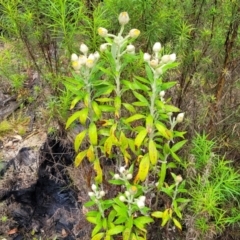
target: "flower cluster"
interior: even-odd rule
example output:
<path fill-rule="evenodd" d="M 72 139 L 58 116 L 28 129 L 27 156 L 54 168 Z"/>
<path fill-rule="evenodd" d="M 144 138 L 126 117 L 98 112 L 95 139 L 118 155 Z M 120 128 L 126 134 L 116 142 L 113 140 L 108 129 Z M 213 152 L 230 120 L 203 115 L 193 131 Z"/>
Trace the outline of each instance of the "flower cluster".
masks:
<path fill-rule="evenodd" d="M 101 52 L 103 52 L 107 50 L 108 46 L 112 46 L 113 43 L 120 47 L 119 48 L 119 49 L 127 42 L 129 38 L 136 38 L 139 36 L 140 32 L 138 29 L 131 29 L 128 34 L 124 37 L 122 35 L 124 28 L 124 26 L 128 23 L 130 19 L 128 14 L 127 12 L 123 12 L 119 15 L 118 19 L 121 26 L 121 29 L 118 35 L 110 34 L 107 29 L 102 27 L 98 28 L 98 33 L 101 37 L 106 38 L 112 38 L 114 42 L 110 43 L 109 41 L 106 43 L 101 44 L 100 49 Z M 130 44 L 126 46 L 126 49 L 119 55 L 121 56 L 126 52 L 130 54 L 135 54 L 135 46 L 131 44 Z"/>
<path fill-rule="evenodd" d="M 169 55 L 165 55 L 161 56 L 160 53 L 161 48 L 161 44 L 160 42 L 156 42 L 152 48 L 154 53 L 152 56 L 148 53 L 144 53 L 144 55 L 143 57 L 145 62 L 147 62 L 153 70 L 154 74 L 158 77 L 163 73 L 162 69 L 165 64 L 173 62 L 176 60 L 176 54 L 174 53 Z"/>
<path fill-rule="evenodd" d="M 87 194 L 92 198 L 94 198 L 98 200 L 105 196 L 105 192 L 102 190 L 98 190 L 97 186 L 94 184 L 93 183 L 91 187 L 92 191 Z"/>
<path fill-rule="evenodd" d="M 82 67 L 85 66 L 89 69 L 93 68 L 93 67 L 96 63 L 100 56 L 100 55 L 97 51 L 94 53 L 90 53 L 88 56 L 88 52 L 89 50 L 87 46 L 88 45 L 86 45 L 82 43 L 80 46 L 80 52 L 83 54 L 79 56 L 76 54 L 75 53 L 71 55 L 72 66 L 75 71 L 78 72 L 79 72 Z"/>
<path fill-rule="evenodd" d="M 127 180 L 131 180 L 132 178 L 133 177 L 131 172 L 124 167 L 126 166 L 121 166 L 119 169 L 119 173 L 121 174 L 114 174 L 113 178 L 117 180 L 121 180 L 125 181 Z"/>

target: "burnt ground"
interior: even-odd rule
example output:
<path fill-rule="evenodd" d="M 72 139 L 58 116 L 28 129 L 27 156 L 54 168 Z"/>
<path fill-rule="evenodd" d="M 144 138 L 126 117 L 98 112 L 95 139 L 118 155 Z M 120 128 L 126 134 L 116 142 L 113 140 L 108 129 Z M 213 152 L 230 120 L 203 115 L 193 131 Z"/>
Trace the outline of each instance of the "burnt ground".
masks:
<path fill-rule="evenodd" d="M 0 226 L 0 236 L 10 239 L 31 239 L 35 237 L 43 239 L 89 239 L 89 224 L 86 223 L 82 211 L 82 194 L 79 189 L 75 187 L 68 171 L 72 164 L 74 157 L 74 153 L 70 146 L 64 144 L 60 141 L 50 137 L 48 137 L 46 141 L 40 149 L 38 154 L 31 149 L 26 147 L 21 149 L 16 157 L 5 163 L 4 167 L 1 171 L 0 199 L 1 203 L 1 215 L 6 216 L 8 220 Z"/>

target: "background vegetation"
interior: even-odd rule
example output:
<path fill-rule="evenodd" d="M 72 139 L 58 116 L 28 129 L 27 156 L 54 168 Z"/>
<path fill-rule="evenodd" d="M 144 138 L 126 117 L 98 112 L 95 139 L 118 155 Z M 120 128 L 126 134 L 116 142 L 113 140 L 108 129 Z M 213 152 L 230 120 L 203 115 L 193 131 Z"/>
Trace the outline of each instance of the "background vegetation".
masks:
<path fill-rule="evenodd" d="M 237 173 L 239 157 L 240 77 L 240 40 L 239 36 L 240 14 L 240 3 L 236 1 L 222 0 L 189 0 L 185 1 L 175 0 L 107 0 L 101 1 L 51 0 L 47 1 L 5 0 L 0 0 L 0 29 L 1 33 L 0 44 L 0 91 L 14 95 L 22 105 L 21 115 L 24 120 L 32 111 L 44 128 L 50 131 L 63 126 L 70 114 L 69 110 L 74 94 L 64 87 L 63 81 L 72 77 L 70 62 L 70 57 L 73 52 L 77 52 L 81 42 L 85 43 L 90 47 L 92 52 L 97 50 L 102 41 L 97 34 L 97 29 L 103 26 L 115 34 L 119 25 L 117 17 L 120 12 L 127 11 L 131 19 L 127 29 L 138 28 L 141 32 L 136 47 L 144 51 L 150 51 L 154 43 L 158 40 L 164 47 L 164 53 L 176 53 L 179 66 L 166 76 L 166 80 L 175 80 L 179 83 L 167 94 L 173 104 L 185 112 L 185 122 L 180 126 L 187 131 L 188 146 L 180 153 L 185 161 L 185 166 L 181 166 L 179 170 L 183 176 L 189 176 L 188 186 L 192 194 L 193 203 L 185 215 L 196 218 L 186 217 L 185 223 L 189 236 L 199 239 L 213 239 L 217 234 L 221 235 L 229 226 L 236 227 L 239 220 L 239 209 L 237 197 L 237 189 L 239 182 Z M 5 122 L 4 132 L 16 128 L 20 121 L 8 120 L 16 125 L 10 126 Z M 132 66 L 128 73 L 135 72 L 138 66 Z M 230 236 L 240 239 L 229 231 Z M 213 201 L 211 206 L 204 204 L 209 204 L 211 197 Z M 234 161 L 226 163 L 225 158 Z M 229 199 L 233 199 L 232 204 L 228 204 Z"/>

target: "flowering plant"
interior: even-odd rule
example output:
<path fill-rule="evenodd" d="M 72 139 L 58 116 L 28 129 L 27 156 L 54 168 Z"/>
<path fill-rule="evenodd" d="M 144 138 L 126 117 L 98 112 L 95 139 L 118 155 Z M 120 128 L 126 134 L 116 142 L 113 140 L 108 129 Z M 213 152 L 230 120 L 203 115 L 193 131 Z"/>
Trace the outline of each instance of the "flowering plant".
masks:
<path fill-rule="evenodd" d="M 153 45 L 153 54 L 146 53 L 137 55 L 135 51 L 135 47 L 132 43 L 140 34 L 139 29 L 131 29 L 127 35 L 123 35 L 125 25 L 130 21 L 128 13 L 124 12 L 119 15 L 120 32 L 116 35 L 109 33 L 107 29 L 100 27 L 97 32 L 107 41 L 100 46 L 101 55 L 97 52 L 88 55 L 88 47 L 82 43 L 79 50 L 84 54 L 79 56 L 72 54 L 72 66 L 75 71 L 75 81 L 67 82 L 66 86 L 76 92 L 76 97 L 72 103 L 71 109 L 78 103 L 82 102 L 82 108 L 74 113 L 67 121 L 67 128 L 77 119 L 86 128 L 75 137 L 74 147 L 77 153 L 74 165 L 79 166 L 85 158 L 92 164 L 96 174 L 95 181 L 89 194 L 90 200 L 85 206 L 90 207 L 94 205 L 99 209 L 87 212 L 87 220 L 96 225 L 92 232 L 92 239 L 113 239 L 113 235 L 122 235 L 124 239 L 146 239 L 147 233 L 146 224 L 153 222 L 153 218 L 149 215 L 150 210 L 156 209 L 160 191 L 172 198 L 173 203 L 168 209 L 177 213 L 177 217 L 181 219 L 180 208 L 175 204 L 177 193 L 184 192 L 175 190 L 173 195 L 165 185 L 167 169 L 176 167 L 174 161 L 169 161 L 169 157 L 178 162 L 182 162 L 176 152 L 185 145 L 184 132 L 175 131 L 175 126 L 183 121 L 184 113 L 180 113 L 178 108 L 169 104 L 170 99 L 165 98 L 167 90 L 174 86 L 176 82 L 163 82 L 163 77 L 166 71 L 177 66 L 176 59 L 176 54 L 162 55 L 162 45 L 158 42 Z M 110 184 L 120 186 L 120 192 L 108 200 L 108 195 L 103 189 L 103 170 L 100 163 L 104 163 L 104 157 L 116 159 L 116 173 L 112 173 L 113 179 L 109 180 Z M 129 80 L 121 79 L 128 63 L 137 62 L 145 62 L 145 69 L 146 77 L 135 75 Z M 166 222 L 172 221 L 181 230 L 181 225 L 176 217 L 172 218 L 172 214 L 160 214 L 161 211 L 156 211 L 151 215 L 162 219 Z M 184 139 L 175 143 L 175 137 Z M 176 189 L 180 186 L 176 182 Z M 173 113 L 178 113 L 174 118 Z"/>

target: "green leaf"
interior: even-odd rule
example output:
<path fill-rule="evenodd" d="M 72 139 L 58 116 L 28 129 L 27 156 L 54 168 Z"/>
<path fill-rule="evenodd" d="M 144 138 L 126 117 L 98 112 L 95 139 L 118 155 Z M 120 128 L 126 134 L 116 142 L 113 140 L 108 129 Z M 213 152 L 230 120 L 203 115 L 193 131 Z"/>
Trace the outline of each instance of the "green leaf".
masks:
<path fill-rule="evenodd" d="M 148 105 L 149 107 L 149 103 L 147 99 L 141 94 L 135 91 L 132 91 L 134 95 L 139 101 L 144 103 Z"/>
<path fill-rule="evenodd" d="M 161 136 L 165 137 L 167 140 L 171 140 L 173 138 L 173 134 L 172 131 L 167 129 L 163 124 L 157 123 L 155 125 L 157 129 Z"/>
<path fill-rule="evenodd" d="M 153 222 L 153 219 L 150 217 L 137 217 L 139 218 L 135 218 L 133 222 L 133 226 L 134 225 L 139 229 L 144 232 L 146 232 L 145 226 L 147 222 L 148 223 Z M 144 220 L 143 218 L 148 218 Z"/>
<path fill-rule="evenodd" d="M 124 216 L 122 215 L 118 217 L 114 222 L 115 225 L 118 225 L 126 222 L 127 218 L 127 216 Z"/>
<path fill-rule="evenodd" d="M 148 131 L 147 133 L 147 129 L 144 128 L 144 129 L 139 132 L 134 141 L 134 143 L 137 149 L 138 148 L 142 145 L 142 143 L 147 135 Z"/>
<path fill-rule="evenodd" d="M 112 98 L 102 97 L 103 98 L 100 98 L 94 99 L 98 102 L 110 102 L 114 100 Z"/>
<path fill-rule="evenodd" d="M 124 232 L 123 233 L 123 240 L 130 240 L 130 236 L 132 231 L 131 228 L 125 228 Z"/>
<path fill-rule="evenodd" d="M 78 151 L 81 144 L 83 140 L 86 135 L 87 131 L 87 129 L 84 130 L 77 135 L 74 142 L 74 148 L 76 152 Z"/>
<path fill-rule="evenodd" d="M 130 104 L 126 103 L 122 103 L 125 108 L 131 113 L 136 113 L 136 111 L 134 107 Z"/>
<path fill-rule="evenodd" d="M 150 105 L 148 103 L 142 102 L 133 102 L 132 104 L 133 106 L 142 107 L 147 107 Z"/>
<path fill-rule="evenodd" d="M 114 112 L 115 110 L 116 109 L 112 106 L 104 105 L 99 105 L 100 110 L 104 112 Z"/>
<path fill-rule="evenodd" d="M 95 236 L 90 239 L 92 240 L 101 240 L 105 235 L 106 234 L 102 232 L 95 235 Z"/>
<path fill-rule="evenodd" d="M 86 217 L 87 221 L 94 224 L 97 224 L 97 218 L 95 217 Z"/>
<path fill-rule="evenodd" d="M 113 222 L 114 218 L 115 219 L 117 213 L 114 209 L 112 210 L 111 211 L 108 216 L 108 220 L 107 218 L 108 222 L 108 223 Z"/>
<path fill-rule="evenodd" d="M 181 162 L 181 159 L 178 157 L 179 156 L 170 150 L 170 153 L 171 155 L 176 161 Z"/>
<path fill-rule="evenodd" d="M 88 213 L 87 211 L 86 217 L 95 217 L 95 218 L 99 215 L 99 211 L 89 211 Z M 85 204 L 84 205 L 85 207 Z"/>
<path fill-rule="evenodd" d="M 91 122 L 88 129 L 88 134 L 90 142 L 93 146 L 96 146 L 98 143 L 98 135 L 97 128 L 95 124 L 96 123 Z"/>
<path fill-rule="evenodd" d="M 75 97 L 71 103 L 70 110 L 72 110 L 79 101 L 82 100 L 83 96 L 82 94 L 81 96 L 79 96 Z"/>
<path fill-rule="evenodd" d="M 85 125 L 88 115 L 89 108 L 88 110 L 88 108 L 82 108 L 84 109 L 80 110 L 81 113 L 79 117 L 79 120 L 82 125 Z"/>
<path fill-rule="evenodd" d="M 82 111 L 78 111 L 76 112 L 71 116 L 68 118 L 66 125 L 66 129 L 77 119 L 79 118 L 82 113 L 80 112 Z"/>
<path fill-rule="evenodd" d="M 164 105 L 164 110 L 167 112 L 179 112 L 180 110 L 180 109 L 174 106 L 170 105 Z"/>
<path fill-rule="evenodd" d="M 179 142 L 174 145 L 173 146 L 171 149 L 171 151 L 175 153 L 177 151 L 180 149 L 186 144 L 187 140 L 183 140 Z"/>
<path fill-rule="evenodd" d="M 177 84 L 176 80 L 175 82 L 171 81 L 173 82 L 166 82 L 161 85 L 161 88 L 162 90 L 166 90 L 171 88 Z"/>
<path fill-rule="evenodd" d="M 144 181 L 148 175 L 149 171 L 150 162 L 148 154 L 145 154 L 140 161 L 138 172 L 134 180 L 134 183 L 137 183 L 140 179 L 140 181 Z"/>
<path fill-rule="evenodd" d="M 164 213 L 160 211 L 156 211 L 154 212 L 150 215 L 156 218 L 162 218 L 163 214 Z"/>
<path fill-rule="evenodd" d="M 158 153 L 155 142 L 151 139 L 149 141 L 148 149 L 149 153 L 149 157 L 152 165 L 156 165 L 158 158 Z"/>
<path fill-rule="evenodd" d="M 91 235 L 92 237 L 98 233 L 102 228 L 102 221 L 98 221 L 97 225 L 96 225 L 92 231 Z"/>
<path fill-rule="evenodd" d="M 128 123 L 141 119 L 145 118 L 145 115 L 140 114 L 136 114 L 126 119 L 125 120 L 126 123 Z"/>
<path fill-rule="evenodd" d="M 98 118 L 99 119 L 100 118 L 102 114 L 101 109 L 100 109 L 98 104 L 96 103 L 98 102 L 92 101 L 92 108 L 94 112 Z"/>
<path fill-rule="evenodd" d="M 133 77 L 140 81 L 147 84 L 150 84 L 149 80 L 142 77 L 136 76 Z"/>
<path fill-rule="evenodd" d="M 83 151 L 78 153 L 78 154 L 75 159 L 74 163 L 75 167 L 78 167 L 79 166 L 86 155 L 87 154 L 87 150 L 85 150 Z"/>
<path fill-rule="evenodd" d="M 148 79 L 149 79 L 150 83 L 152 83 L 154 78 L 153 79 L 153 74 L 152 70 L 148 64 L 145 64 L 145 68 Z"/>
<path fill-rule="evenodd" d="M 179 221 L 175 218 L 173 218 L 174 225 L 179 229 L 182 230 L 182 227 Z"/>
<path fill-rule="evenodd" d="M 111 235 L 116 235 L 123 232 L 124 228 L 124 226 L 115 226 L 106 232 L 108 233 L 106 234 Z"/>

